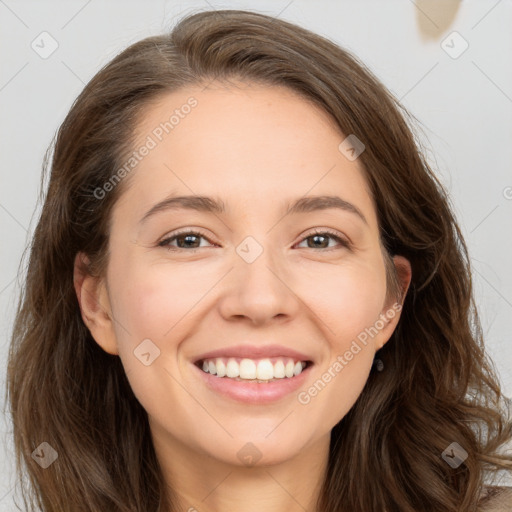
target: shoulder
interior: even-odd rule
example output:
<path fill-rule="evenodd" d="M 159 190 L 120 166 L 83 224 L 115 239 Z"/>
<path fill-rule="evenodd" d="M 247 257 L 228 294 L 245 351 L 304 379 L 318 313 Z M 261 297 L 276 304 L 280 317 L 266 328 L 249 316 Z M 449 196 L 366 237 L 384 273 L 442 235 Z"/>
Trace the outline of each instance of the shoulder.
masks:
<path fill-rule="evenodd" d="M 478 512 L 508 512 L 512 511 L 512 487 L 486 486 L 483 491 L 478 506 Z"/>

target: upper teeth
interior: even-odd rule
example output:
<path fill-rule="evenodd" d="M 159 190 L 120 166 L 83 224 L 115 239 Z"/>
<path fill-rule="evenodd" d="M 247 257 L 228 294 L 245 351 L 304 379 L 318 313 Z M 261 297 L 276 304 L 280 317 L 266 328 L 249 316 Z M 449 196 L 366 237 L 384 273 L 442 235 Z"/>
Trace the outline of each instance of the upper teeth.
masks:
<path fill-rule="evenodd" d="M 249 380 L 267 380 L 283 378 L 290 378 L 300 374 L 306 365 L 305 361 L 295 361 L 289 358 L 279 358 L 254 360 L 246 358 L 239 360 L 232 358 L 217 358 L 215 359 L 206 359 L 202 361 L 202 367 L 203 371 L 220 377 L 237 378 Z"/>

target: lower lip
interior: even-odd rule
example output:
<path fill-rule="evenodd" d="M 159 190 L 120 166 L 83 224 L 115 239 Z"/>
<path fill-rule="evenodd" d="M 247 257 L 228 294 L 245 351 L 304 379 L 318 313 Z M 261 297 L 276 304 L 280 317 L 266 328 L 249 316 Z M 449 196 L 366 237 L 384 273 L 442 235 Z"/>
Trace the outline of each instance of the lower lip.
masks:
<path fill-rule="evenodd" d="M 237 401 L 252 404 L 263 404 L 276 401 L 292 393 L 301 387 L 308 375 L 312 365 L 304 369 L 299 375 L 289 378 L 285 378 L 266 383 L 250 382 L 238 381 L 231 378 L 221 377 L 217 377 L 211 374 L 205 372 L 193 364 L 194 368 L 200 373 L 202 378 L 208 387 L 217 393 Z"/>

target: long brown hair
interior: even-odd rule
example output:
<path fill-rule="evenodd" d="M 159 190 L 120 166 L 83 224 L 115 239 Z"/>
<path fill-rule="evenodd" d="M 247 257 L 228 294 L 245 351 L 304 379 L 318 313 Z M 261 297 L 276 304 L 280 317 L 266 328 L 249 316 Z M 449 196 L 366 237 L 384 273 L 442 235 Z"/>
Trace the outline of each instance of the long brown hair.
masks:
<path fill-rule="evenodd" d="M 137 123 L 152 100 L 183 87 L 232 78 L 290 88 L 329 113 L 344 135 L 355 134 L 366 146 L 360 157 L 376 208 L 381 238 L 388 255 L 404 255 L 412 264 L 412 280 L 396 331 L 379 353 L 385 371 L 373 371 L 357 402 L 332 431 L 328 470 L 319 503 L 321 512 L 422 511 L 450 512 L 475 510 L 485 473 L 512 468 L 512 458 L 499 450 L 512 436 L 511 422 L 500 407 L 503 398 L 495 370 L 485 351 L 480 323 L 474 302 L 468 251 L 442 185 L 429 167 L 416 142 L 409 114 L 359 60 L 327 39 L 285 21 L 252 12 L 227 10 L 196 13 L 182 20 L 170 33 L 141 40 L 123 51 L 97 73 L 76 100 L 58 132 L 52 156 L 46 155 L 41 187 L 51 158 L 51 171 L 40 219 L 34 233 L 24 287 L 20 296 L 9 355 L 8 396 L 13 422 L 17 469 L 21 483 L 25 469 L 30 481 L 22 488 L 25 507 L 35 505 L 48 512 L 91 511 L 155 512 L 170 496 L 153 448 L 146 412 L 134 396 L 119 358 L 101 350 L 82 321 L 73 281 L 74 256 L 81 250 L 92 260 L 86 271 L 102 276 L 107 266 L 110 212 L 126 186 L 127 178 L 99 199 L 96 192 L 120 169 L 133 143 Z M 44 470 L 30 454 L 45 441 L 59 454 L 55 462 Z M 444 461 L 441 453 L 455 441 L 469 454 L 456 470 Z"/>

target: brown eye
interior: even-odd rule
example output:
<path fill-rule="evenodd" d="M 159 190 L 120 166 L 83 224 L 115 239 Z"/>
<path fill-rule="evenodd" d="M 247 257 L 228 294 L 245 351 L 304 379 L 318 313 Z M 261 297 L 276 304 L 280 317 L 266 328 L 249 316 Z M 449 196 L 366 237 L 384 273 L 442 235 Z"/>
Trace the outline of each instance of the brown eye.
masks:
<path fill-rule="evenodd" d="M 334 247 L 329 247 L 330 238 L 336 241 L 343 247 L 348 248 L 350 245 L 348 241 L 334 233 L 330 231 L 317 231 L 305 237 L 301 242 L 311 240 L 308 244 L 307 248 L 320 249 L 326 249 L 331 250 L 336 248 Z"/>
<path fill-rule="evenodd" d="M 158 246 L 162 247 L 166 247 L 170 250 L 183 250 L 192 249 L 192 250 L 200 248 L 200 240 L 201 238 L 209 241 L 202 233 L 194 231 L 182 231 L 171 236 L 161 241 Z M 177 246 L 171 244 L 176 240 Z"/>

